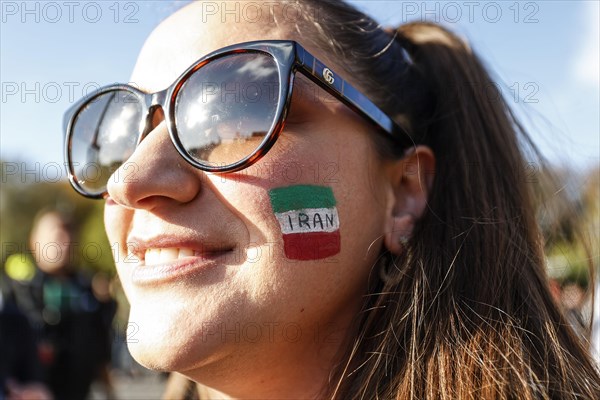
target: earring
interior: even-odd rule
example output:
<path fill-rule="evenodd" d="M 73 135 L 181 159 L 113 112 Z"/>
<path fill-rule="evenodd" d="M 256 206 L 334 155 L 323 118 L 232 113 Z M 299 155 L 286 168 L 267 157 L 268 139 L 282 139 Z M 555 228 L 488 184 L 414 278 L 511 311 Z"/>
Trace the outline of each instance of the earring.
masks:
<path fill-rule="evenodd" d="M 410 238 L 410 236 L 408 235 L 401 235 L 399 239 L 399 243 L 404 247 L 406 247 L 408 245 Z"/>
<path fill-rule="evenodd" d="M 415 222 L 416 219 L 413 213 L 408 212 L 397 214 L 392 216 L 389 221 L 390 225 L 387 229 L 390 229 L 384 234 L 386 248 L 392 253 L 396 255 L 399 255 L 407 249 Z"/>

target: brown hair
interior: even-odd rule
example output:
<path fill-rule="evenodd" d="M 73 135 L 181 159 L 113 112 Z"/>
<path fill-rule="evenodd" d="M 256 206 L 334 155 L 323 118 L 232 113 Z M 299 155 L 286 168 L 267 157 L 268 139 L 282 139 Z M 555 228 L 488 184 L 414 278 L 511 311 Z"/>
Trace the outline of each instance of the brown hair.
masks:
<path fill-rule="evenodd" d="M 600 379 L 587 349 L 573 331 L 562 312 L 554 304 L 548 288 L 541 234 L 536 222 L 531 188 L 524 179 L 525 154 L 537 155 L 536 149 L 502 97 L 491 95 L 489 89 L 496 87 L 477 56 L 464 41 L 440 25 L 418 21 L 387 32 L 369 17 L 342 1 L 320 2 L 309 0 L 296 3 L 306 9 L 306 20 L 296 26 L 308 40 L 340 61 L 347 75 L 362 78 L 356 84 L 381 107 L 407 128 L 416 143 L 431 147 L 436 156 L 435 178 L 425 214 L 420 218 L 402 256 L 394 258 L 384 251 L 363 312 L 359 316 L 360 331 L 347 355 L 332 376 L 329 397 L 349 399 L 397 398 L 432 399 L 509 399 L 600 398 Z M 390 145 L 380 143 L 383 155 L 390 155 Z M 307 8 L 319 8 L 317 14 Z"/>

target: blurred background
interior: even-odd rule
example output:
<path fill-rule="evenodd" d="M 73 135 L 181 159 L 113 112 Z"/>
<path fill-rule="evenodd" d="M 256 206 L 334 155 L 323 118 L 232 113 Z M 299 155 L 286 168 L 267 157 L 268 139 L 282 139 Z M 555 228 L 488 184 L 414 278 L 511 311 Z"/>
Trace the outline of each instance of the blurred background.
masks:
<path fill-rule="evenodd" d="M 128 306 L 115 274 L 110 243 L 106 239 L 103 226 L 103 202 L 88 201 L 75 193 L 67 182 L 63 156 L 62 114 L 74 101 L 101 86 L 117 82 L 127 82 L 145 39 L 159 22 L 187 2 L 145 1 L 71 1 L 67 2 L 1 1 L 0 54 L 1 107 L 0 112 L 0 158 L 1 164 L 0 209 L 1 273 L 3 296 L 8 280 L 26 288 L 54 284 L 52 279 L 40 281 L 32 238 L 34 226 L 41 224 L 50 209 L 55 217 L 45 229 L 61 231 L 70 238 L 70 262 L 77 270 L 78 281 L 67 286 L 58 279 L 58 298 L 63 298 L 65 290 L 94 300 L 87 305 L 89 317 L 106 333 L 106 353 L 98 355 L 98 373 L 92 380 L 90 398 L 159 398 L 165 379 L 137 365 L 126 352 L 127 328 L 134 328 L 127 320 Z M 470 1 L 462 2 L 404 1 L 352 1 L 388 27 L 419 19 L 439 22 L 463 36 L 486 63 L 496 81 L 496 89 L 519 116 L 551 167 L 543 170 L 534 158 L 523 169 L 538 198 L 538 218 L 544 234 L 551 286 L 557 301 L 572 312 L 574 323 L 585 325 L 591 313 L 588 268 L 590 256 L 570 232 L 581 227 L 592 245 L 591 261 L 597 270 L 599 262 L 598 233 L 600 229 L 600 98 L 599 1 Z M 54 309 L 48 308 L 49 299 L 42 299 L 39 311 L 32 302 L 29 310 L 40 322 L 32 336 L 46 338 L 48 348 L 38 347 L 50 365 L 59 348 L 44 325 L 59 326 L 68 318 L 70 308 L 59 301 Z M 206 9 L 208 18 L 222 17 L 228 23 L 245 16 L 243 8 L 236 9 L 235 2 L 216 2 Z M 580 218 L 574 222 L 568 216 L 574 207 Z M 565 194 L 569 203 L 560 200 L 556 193 Z M 61 276 L 61 272 L 48 272 L 50 276 Z"/>

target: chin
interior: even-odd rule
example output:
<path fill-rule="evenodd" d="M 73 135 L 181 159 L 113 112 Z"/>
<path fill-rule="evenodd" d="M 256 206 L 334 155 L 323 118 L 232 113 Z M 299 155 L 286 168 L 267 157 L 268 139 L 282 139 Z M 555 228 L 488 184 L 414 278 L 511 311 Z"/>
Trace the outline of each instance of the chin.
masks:
<path fill-rule="evenodd" d="M 190 354 L 182 349 L 173 348 L 175 346 L 162 343 L 157 344 L 140 342 L 134 343 L 129 342 L 128 347 L 129 351 L 132 356 L 138 363 L 146 368 L 157 371 L 179 371 L 187 369 L 194 364 L 192 359 L 186 359 L 190 358 Z"/>
<path fill-rule="evenodd" d="M 221 340 L 219 335 L 207 335 L 205 331 L 207 326 L 213 326 L 205 321 L 205 316 L 194 312 L 170 309 L 166 306 L 151 309 L 132 305 L 129 321 L 127 336 L 127 346 L 133 358 L 140 364 L 149 369 L 160 371 L 186 371 L 209 363 L 217 358 L 217 354 L 223 354 L 226 344 Z"/>
<path fill-rule="evenodd" d="M 160 371 L 185 371 L 205 362 L 210 356 L 211 350 L 206 346 L 201 346 L 193 340 L 186 340 L 175 335 L 168 335 L 164 336 L 159 333 L 152 333 L 149 337 L 140 335 L 139 339 L 129 339 L 127 346 L 133 358 L 141 365 L 149 369 Z"/>

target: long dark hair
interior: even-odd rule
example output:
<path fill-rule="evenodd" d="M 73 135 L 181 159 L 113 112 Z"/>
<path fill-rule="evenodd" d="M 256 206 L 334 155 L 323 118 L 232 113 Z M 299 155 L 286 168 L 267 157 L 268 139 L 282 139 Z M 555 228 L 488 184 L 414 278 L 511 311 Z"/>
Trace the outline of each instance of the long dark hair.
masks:
<path fill-rule="evenodd" d="M 346 399 L 405 398 L 424 399 L 513 399 L 600 398 L 600 379 L 586 347 L 575 334 L 549 293 L 541 233 L 536 222 L 531 187 L 525 180 L 526 157 L 538 152 L 502 97 L 491 95 L 489 89 L 496 87 L 477 55 L 462 39 L 436 23 L 414 22 L 387 31 L 369 17 L 343 1 L 298 1 L 306 20 L 296 25 L 306 39 L 338 60 L 348 76 L 362 78 L 355 83 L 410 132 L 416 144 L 428 145 L 436 155 L 435 177 L 425 214 L 419 219 L 402 256 L 394 257 L 384 250 L 364 310 L 359 316 L 360 331 L 332 378 L 329 396 Z M 401 156 L 374 135 L 384 157 Z"/>

